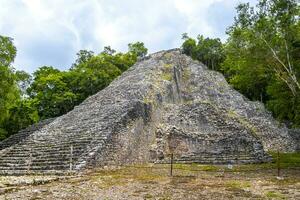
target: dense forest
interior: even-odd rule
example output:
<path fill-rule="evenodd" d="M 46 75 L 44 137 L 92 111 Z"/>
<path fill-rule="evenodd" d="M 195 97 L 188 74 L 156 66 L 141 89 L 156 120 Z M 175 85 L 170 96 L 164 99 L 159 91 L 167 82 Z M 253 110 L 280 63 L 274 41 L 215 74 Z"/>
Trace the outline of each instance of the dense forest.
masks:
<path fill-rule="evenodd" d="M 227 29 L 228 39 L 224 44 L 217 38 L 206 38 L 200 34 L 196 39 L 190 37 L 185 33 L 183 37 L 182 51 L 193 58 L 202 62 L 211 69 L 221 72 L 232 86 L 250 99 L 263 102 L 276 118 L 291 127 L 300 127 L 300 22 L 299 18 L 300 8 L 296 0 L 260 0 L 254 9 L 247 3 L 238 5 L 236 9 L 237 13 L 233 24 Z M 59 116 L 71 110 L 74 106 L 79 104 L 86 98 L 104 88 L 113 80 L 134 64 L 138 58 L 147 55 L 147 49 L 142 42 L 130 43 L 126 53 L 117 52 L 108 45 L 99 55 L 87 50 L 80 50 L 77 54 L 77 58 L 68 71 L 61 71 L 51 66 L 42 66 L 31 75 L 23 71 L 14 70 L 13 64 L 17 51 L 12 38 L 0 35 L 0 140 L 5 138 L 23 128 L 40 120 Z"/>

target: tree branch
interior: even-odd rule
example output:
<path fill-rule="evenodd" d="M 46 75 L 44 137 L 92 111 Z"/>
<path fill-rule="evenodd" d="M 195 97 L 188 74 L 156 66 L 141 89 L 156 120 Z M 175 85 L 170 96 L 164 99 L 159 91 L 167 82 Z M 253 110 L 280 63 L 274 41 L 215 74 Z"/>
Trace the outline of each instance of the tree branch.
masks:
<path fill-rule="evenodd" d="M 289 56 L 287 44 L 285 40 L 285 45 L 286 49 L 287 57 L 288 66 L 287 67 L 281 59 L 280 61 L 280 59 L 275 51 L 268 42 L 264 39 L 262 35 L 260 37 L 263 41 L 268 47 L 271 51 L 273 55 L 273 57 L 277 60 L 287 73 L 288 76 L 291 80 L 296 86 L 300 91 L 300 85 L 294 72 L 293 71 L 292 66 L 290 62 L 290 56 Z M 281 74 L 278 70 L 274 70 L 278 73 L 279 78 L 285 82 L 291 90 L 294 96 L 296 95 L 296 88 L 293 86 L 292 88 L 290 87 L 291 85 L 290 81 L 285 79 L 286 78 L 281 77 L 282 72 Z"/>

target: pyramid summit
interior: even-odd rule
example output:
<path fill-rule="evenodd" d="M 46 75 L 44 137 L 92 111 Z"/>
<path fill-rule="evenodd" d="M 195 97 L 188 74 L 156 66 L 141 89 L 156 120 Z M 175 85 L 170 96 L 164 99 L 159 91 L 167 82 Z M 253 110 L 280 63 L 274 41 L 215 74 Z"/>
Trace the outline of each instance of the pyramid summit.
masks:
<path fill-rule="evenodd" d="M 159 163 L 168 162 L 170 153 L 174 153 L 174 162 L 223 164 L 232 163 L 257 163 L 271 161 L 267 151 L 279 151 L 291 152 L 296 150 L 296 143 L 289 134 L 289 130 L 283 125 L 279 124 L 265 108 L 262 103 L 250 101 L 231 87 L 220 73 L 208 69 L 202 64 L 181 53 L 179 49 L 173 49 L 152 54 L 141 60 L 115 80 L 109 86 L 87 99 L 65 115 L 39 123 L 21 131 L 0 143 L 0 174 L 52 173 L 83 170 L 90 167 L 150 162 Z"/>

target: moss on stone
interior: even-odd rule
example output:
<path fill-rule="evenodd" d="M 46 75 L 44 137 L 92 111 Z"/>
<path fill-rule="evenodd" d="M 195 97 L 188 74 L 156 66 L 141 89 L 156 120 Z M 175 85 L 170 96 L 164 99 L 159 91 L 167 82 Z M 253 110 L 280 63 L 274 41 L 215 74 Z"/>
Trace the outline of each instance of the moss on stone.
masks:
<path fill-rule="evenodd" d="M 172 68 L 173 65 L 171 64 L 166 63 L 162 66 L 164 66 L 164 68 L 168 69 Z"/>
<path fill-rule="evenodd" d="M 171 59 L 172 55 L 172 53 L 170 52 L 168 52 L 164 54 L 164 58 L 169 59 Z"/>
<path fill-rule="evenodd" d="M 188 68 L 187 68 L 183 70 L 182 77 L 183 81 L 188 81 L 190 79 L 191 73 L 190 69 Z"/>
<path fill-rule="evenodd" d="M 172 79 L 172 75 L 169 73 L 163 73 L 162 76 L 163 81 L 164 80 L 171 81 Z"/>

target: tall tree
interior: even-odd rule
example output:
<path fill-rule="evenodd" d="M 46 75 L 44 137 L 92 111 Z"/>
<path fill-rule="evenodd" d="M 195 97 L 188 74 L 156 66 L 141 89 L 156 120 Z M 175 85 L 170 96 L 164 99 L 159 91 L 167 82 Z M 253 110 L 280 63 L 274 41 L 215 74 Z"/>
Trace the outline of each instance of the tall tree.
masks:
<path fill-rule="evenodd" d="M 128 44 L 128 48 L 129 52 L 133 53 L 134 54 L 138 57 L 141 57 L 142 58 L 146 56 L 148 52 L 148 49 L 145 47 L 143 42 L 136 42 L 134 43 L 130 43 Z"/>
<path fill-rule="evenodd" d="M 110 55 L 112 55 L 116 53 L 116 50 L 113 49 L 109 46 L 105 46 L 103 52 L 102 53 Z"/>
<path fill-rule="evenodd" d="M 299 60 L 300 44 L 299 4 L 294 0 L 260 0 L 257 5 L 257 8 L 250 7 L 249 3 L 245 4 L 240 4 L 237 8 L 237 15 L 233 24 L 227 31 L 229 37 L 225 48 L 226 58 L 222 68 L 226 74 L 230 83 L 251 99 L 264 101 L 278 118 L 294 122 L 294 125 L 300 124 L 299 117 L 297 110 L 299 108 L 300 76 L 300 58 Z M 284 96 L 289 96 L 289 99 L 284 100 Z M 287 109 L 286 105 L 293 109 Z M 281 114 L 278 110 L 282 110 Z"/>
<path fill-rule="evenodd" d="M 0 65 L 3 66 L 10 66 L 13 62 L 15 58 L 17 52 L 16 48 L 13 43 L 13 39 L 9 37 L 4 36 L 0 36 Z"/>
<path fill-rule="evenodd" d="M 181 47 L 183 52 L 184 53 L 191 56 L 194 59 L 196 59 L 202 62 L 207 65 L 210 69 L 216 70 L 220 70 L 220 66 L 222 62 L 223 62 L 225 57 L 223 47 L 223 45 L 219 38 L 212 39 L 210 38 L 206 38 L 205 39 L 203 35 L 198 35 L 197 40 L 187 37 L 189 36 L 185 33 L 181 36 L 184 41 Z"/>
<path fill-rule="evenodd" d="M 64 80 L 63 72 L 61 72 L 57 69 L 47 66 L 43 66 L 34 73 L 34 78 L 32 83 L 28 90 L 29 95 L 33 100 L 38 110 L 39 115 L 42 119 L 54 117 L 61 115 L 67 112 L 74 107 L 74 103 L 77 96 L 69 89 L 67 84 Z"/>
<path fill-rule="evenodd" d="M 26 98 L 27 96 L 27 89 L 29 88 L 32 81 L 32 79 L 31 75 L 26 72 L 21 70 L 22 71 L 16 71 L 15 75 L 19 90 L 20 90 L 21 96 L 22 98 Z"/>
<path fill-rule="evenodd" d="M 196 50 L 197 46 L 196 42 L 197 43 L 195 39 L 191 38 L 186 34 L 188 33 L 183 33 L 182 36 L 182 38 L 184 41 L 181 47 L 184 54 L 191 56 L 194 59 L 196 59 Z"/>
<path fill-rule="evenodd" d="M 3 124 L 5 120 L 9 117 L 9 109 L 15 104 L 18 99 L 19 95 L 15 77 L 14 71 L 11 65 L 16 55 L 16 49 L 11 38 L 3 36 L 0 36 L 0 139 L 1 139 L 5 138 L 7 134 L 7 130 L 4 129 Z"/>
<path fill-rule="evenodd" d="M 94 56 L 94 52 L 93 51 L 85 50 L 81 50 L 76 54 L 77 56 L 77 58 L 75 62 L 72 66 L 71 68 L 73 68 L 81 64 L 86 62 Z"/>

